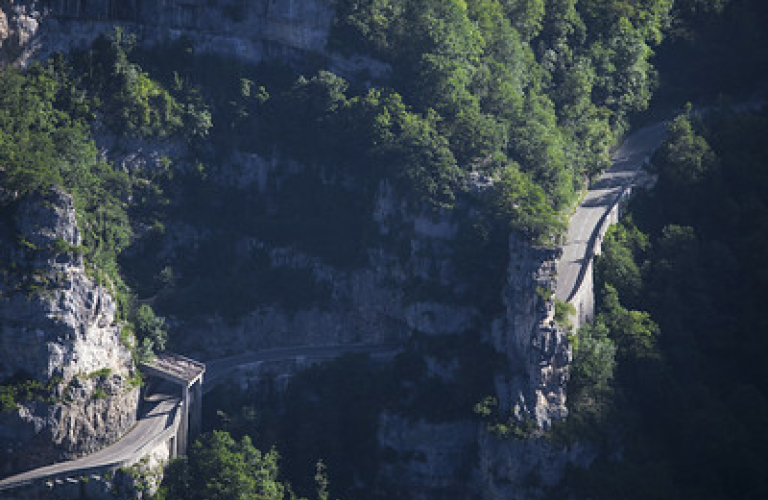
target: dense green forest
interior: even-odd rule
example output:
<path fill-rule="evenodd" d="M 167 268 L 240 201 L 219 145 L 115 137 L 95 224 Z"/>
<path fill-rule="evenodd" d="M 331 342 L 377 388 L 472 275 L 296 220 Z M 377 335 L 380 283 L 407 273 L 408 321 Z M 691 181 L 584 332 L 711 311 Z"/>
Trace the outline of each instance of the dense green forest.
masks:
<path fill-rule="evenodd" d="M 564 226 L 564 215 L 585 183 L 607 165 L 609 148 L 626 129 L 630 115 L 646 108 L 658 80 L 652 64 L 653 48 L 672 32 L 669 54 L 712 44 L 707 36 L 721 27 L 713 21 L 723 4 L 707 7 L 708 2 L 592 2 L 484 2 L 340 2 L 330 44 L 342 51 L 355 47 L 391 63 L 393 72 L 370 88 L 319 69 L 317 61 L 308 63 L 303 76 L 275 62 L 256 67 L 196 53 L 184 39 L 150 51 L 135 49 L 132 37 L 122 32 L 96 42 L 91 50 L 56 59 L 16 77 L 28 87 L 43 73 L 52 83 L 39 98 L 50 110 L 44 129 L 9 127 L 8 179 L 19 193 L 62 182 L 71 192 L 95 195 L 100 191 L 75 185 L 91 178 L 102 184 L 100 198 L 117 200 L 97 207 L 78 196 L 81 215 L 104 213 L 96 268 L 108 270 L 113 282 L 119 282 L 115 257 L 129 244 L 131 229 L 149 227 L 119 259 L 131 288 L 140 297 L 157 297 L 157 305 L 165 314 L 214 313 L 234 318 L 266 300 L 294 309 L 328 293 L 301 272 L 288 274 L 270 270 L 261 254 L 237 269 L 225 264 L 238 260 L 232 244 L 238 234 L 258 234 L 262 239 L 296 247 L 339 267 L 365 264 L 365 244 L 377 243 L 369 216 L 377 183 L 388 178 L 416 205 L 480 207 L 464 225 L 457 252 L 458 270 L 483 264 L 484 272 L 464 269 L 464 274 L 479 281 L 493 280 L 503 266 L 506 235 L 510 227 L 541 244 L 554 245 Z M 89 122 L 116 136 L 191 144 L 188 156 L 180 159 L 165 158 L 162 168 L 146 168 L 124 173 L 97 161 L 104 175 L 62 176 L 57 170 L 85 166 L 90 160 L 66 153 L 62 128 L 78 129 L 84 143 Z M 255 193 L 233 190 L 209 181 L 237 151 L 293 157 L 311 167 L 289 179 L 270 201 Z M 201 247 L 173 262 L 153 257 L 170 222 L 207 225 L 217 234 Z M 23 108 L 19 121 L 33 110 L 22 103 L 40 90 L 24 96 L 9 87 L 4 94 L 8 110 Z M 462 301 L 480 301 L 480 306 L 499 300 L 477 283 Z M 480 195 L 469 188 L 475 173 L 498 180 Z M 743 19 L 753 6 L 746 4 L 729 18 Z M 216 300 L 209 300 L 208 289 L 221 290 Z M 745 62 L 756 50 L 740 51 Z M 697 32 L 700 18 L 711 23 Z M 42 147 L 29 146 L 33 140 L 43 141 Z M 275 289 L 268 297 L 258 290 Z M 306 289 L 304 296 L 289 292 Z"/>
<path fill-rule="evenodd" d="M 147 50 L 121 29 L 84 50 L 0 73 L 0 183 L 16 199 L 61 186 L 75 198 L 83 248 L 58 250 L 82 253 L 92 277 L 111 287 L 120 304 L 120 320 L 139 338 L 134 348 L 139 358 L 175 342 L 165 321 L 138 298 L 148 299 L 162 315 L 215 314 L 234 319 L 264 302 L 291 310 L 331 300 L 329 290 L 301 270 L 273 270 L 264 251 L 237 265 L 236 234 L 254 234 L 277 245 L 291 245 L 340 269 L 365 265 L 365 245 L 382 244 L 369 216 L 380 181 L 389 181 L 414 209 L 467 211 L 456 251 L 456 268 L 470 285 L 462 298 L 485 312 L 498 308 L 509 234 L 513 230 L 540 247 L 559 243 L 568 213 L 586 185 L 608 165 L 610 152 L 630 126 L 687 101 L 716 101 L 720 94 L 745 95 L 766 82 L 768 8 L 757 0 L 333 0 L 337 13 L 329 45 L 334 51 L 370 55 L 391 65 L 391 73 L 376 80 L 365 74 L 347 80 L 326 70 L 322 57 L 310 58 L 300 70 L 273 61 L 253 65 L 197 53 L 186 39 Z M 759 358 L 767 349 L 760 291 L 768 278 L 763 256 L 768 254 L 767 116 L 764 112 L 732 113 L 725 104 L 705 117 L 681 116 L 671 125 L 669 139 L 653 159 L 658 185 L 633 201 L 627 218 L 609 234 L 596 267 L 600 315 L 574 338 L 575 357 L 569 389 L 570 418 L 553 432 L 552 439 L 590 439 L 623 456 L 624 460 L 599 459 L 590 471 L 574 470 L 554 494 L 590 498 L 761 498 L 767 496 L 764 423 L 768 418 L 767 386 Z M 403 494 L 376 482 L 376 469 L 386 458 L 376 446 L 376 413 L 386 410 L 432 422 L 473 417 L 472 407 L 492 390 L 494 371 L 502 365 L 473 334 L 453 340 L 415 340 L 386 368 L 352 356 L 297 376 L 282 399 L 258 401 L 226 394 L 211 397 L 210 431 L 168 473 L 160 498 L 262 498 L 311 497 L 377 498 Z M 273 200 L 212 181 L 240 152 L 299 162 L 307 168 L 278 186 Z M 160 165 L 124 169 L 105 160 L 92 137 L 186 145 L 183 158 L 161 158 Z M 167 223 L 208 226 L 214 236 L 176 258 L 157 257 Z M 427 375 L 424 355 L 457 361 L 458 380 L 450 383 Z M 32 294 L 45 286 L 2 264 L 0 276 Z M 3 390 L 3 402 L 35 392 L 18 384 Z M 478 175 L 495 180 L 487 191 L 471 189 Z M 13 200 L 0 208 L 2 218 L 14 211 Z"/>
<path fill-rule="evenodd" d="M 495 255 L 484 276 L 491 277 L 501 268 L 507 231 L 512 228 L 541 244 L 554 245 L 564 226 L 563 215 L 587 180 L 607 165 L 608 149 L 625 129 L 630 113 L 646 109 L 656 77 L 649 60 L 671 18 L 670 2 L 557 2 L 544 9 L 544 2 L 425 2 L 339 2 L 330 45 L 344 51 L 356 46 L 392 64 L 393 73 L 370 89 L 308 64 L 302 76 L 276 62 L 256 67 L 196 53 L 184 39 L 149 51 L 135 49 L 133 37 L 121 31 L 82 52 L 58 56 L 23 73 L 8 69 L 3 76 L 5 177 L 18 194 L 59 184 L 76 195 L 93 269 L 106 272 L 120 292 L 125 317 L 136 314 L 117 268 L 140 298 L 160 295 L 156 303 L 166 314 L 215 313 L 235 318 L 256 303 L 273 300 L 293 309 L 324 293 L 306 275 L 271 273 L 260 254 L 236 270 L 225 265 L 237 259 L 231 244 L 237 231 L 295 246 L 340 267 L 364 264 L 363 244 L 376 238 L 369 216 L 378 181 L 388 179 L 415 204 L 451 208 L 457 201 L 481 207 L 463 233 L 466 246 L 481 249 L 466 257 L 477 263 Z M 267 202 L 256 193 L 234 192 L 209 180 L 237 151 L 292 157 L 310 166 Z M 191 144 L 186 158 L 166 158 L 162 167 L 121 171 L 99 159 L 87 138 L 90 124 L 102 135 Z M 168 221 L 209 225 L 218 235 L 195 252 L 169 263 L 153 256 Z M 479 197 L 469 187 L 472 172 L 500 180 Z M 285 282 L 310 294 L 297 297 L 275 285 Z M 140 231 L 131 251 L 124 252 L 136 227 L 152 229 Z M 214 288 L 221 292 L 213 302 L 204 291 Z M 276 289 L 274 296 L 262 297 L 257 290 Z M 468 300 L 486 295 L 480 292 L 459 299 Z M 256 279 L 265 286 L 247 287 Z"/>
<path fill-rule="evenodd" d="M 764 423 L 768 417 L 768 381 L 759 361 L 768 348 L 761 290 L 768 285 L 768 267 L 763 258 L 768 250 L 768 150 L 764 141 L 768 130 L 768 110 L 737 112 L 723 106 L 700 118 L 680 116 L 671 124 L 669 138 L 652 160 L 659 182 L 650 192 L 635 197 L 623 222 L 610 231 L 596 269 L 601 290 L 597 321 L 580 331 L 571 391 L 575 414 L 590 426 L 600 425 L 608 447 L 624 442 L 624 461 L 600 461 L 589 473 L 576 474 L 572 486 L 592 498 L 665 498 L 737 499 L 761 498 L 767 495 Z"/>

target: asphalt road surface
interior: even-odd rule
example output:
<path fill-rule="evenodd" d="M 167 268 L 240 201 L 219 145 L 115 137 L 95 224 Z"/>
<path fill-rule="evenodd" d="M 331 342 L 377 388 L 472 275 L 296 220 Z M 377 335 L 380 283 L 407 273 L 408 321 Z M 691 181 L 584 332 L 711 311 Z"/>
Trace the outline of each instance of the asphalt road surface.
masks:
<path fill-rule="evenodd" d="M 589 246 L 592 237 L 598 229 L 602 218 L 610 209 L 621 193 L 634 179 L 637 172 L 649 156 L 662 142 L 666 134 L 666 124 L 657 124 L 644 128 L 627 138 L 612 157 L 612 166 L 590 189 L 571 219 L 562 257 L 557 266 L 556 298 L 564 301 L 569 300 L 580 282 L 580 272 L 591 253 Z M 171 425 L 179 400 L 178 396 L 160 394 L 147 404 L 149 408 L 132 429 L 119 441 L 108 447 L 82 458 L 35 469 L 0 480 L 0 491 L 33 481 L 59 477 L 84 475 L 140 458 L 146 452 L 144 448 Z M 239 366 L 265 361 L 311 358 L 332 358 L 347 353 L 357 352 L 375 355 L 391 355 L 398 351 L 396 346 L 333 345 L 329 346 L 279 348 L 247 353 L 207 362 L 203 389 L 212 388 L 218 380 Z"/>
<path fill-rule="evenodd" d="M 0 491 L 34 481 L 66 476 L 67 474 L 78 475 L 86 475 L 93 472 L 99 472 L 108 467 L 118 466 L 127 461 L 141 458 L 148 450 L 144 449 L 156 436 L 166 430 L 172 423 L 180 398 L 169 394 L 157 394 L 152 396 L 144 403 L 148 408 L 129 432 L 119 441 L 103 449 L 79 459 L 54 464 L 29 471 L 0 480 Z"/>
<path fill-rule="evenodd" d="M 179 395 L 174 395 L 172 389 L 165 385 L 143 403 L 148 410 L 138 419 L 136 424 L 122 439 L 106 448 L 82 458 L 46 466 L 5 478 L 0 481 L 0 491 L 15 487 L 35 481 L 72 476 L 83 476 L 91 473 L 102 472 L 106 468 L 118 466 L 129 461 L 137 460 L 146 454 L 148 444 L 172 425 L 175 412 L 180 401 Z M 396 353 L 398 348 L 392 345 L 371 346 L 363 345 L 332 345 L 324 346 L 279 348 L 245 353 L 240 355 L 214 360 L 206 364 L 203 389 L 213 387 L 217 381 L 239 366 L 264 361 L 299 359 L 329 359 L 348 353 L 367 353 L 373 355 L 390 355 Z"/>
<path fill-rule="evenodd" d="M 569 301 L 580 286 L 586 267 L 593 255 L 591 245 L 599 230 L 603 217 L 609 212 L 624 190 L 634 182 L 636 175 L 648 158 L 661 144 L 666 136 L 667 128 L 666 123 L 658 123 L 641 129 L 627 138 L 612 156 L 612 165 L 592 186 L 570 220 L 562 256 L 557 266 L 557 280 L 555 296 L 558 300 Z"/>
<path fill-rule="evenodd" d="M 333 345 L 306 347 L 297 347 L 275 348 L 251 352 L 211 361 L 206 363 L 206 371 L 204 378 L 203 389 L 205 393 L 212 388 L 217 381 L 240 366 L 251 364 L 263 361 L 270 361 L 296 359 L 329 359 L 350 353 L 365 353 L 373 356 L 380 355 L 390 355 L 395 353 L 402 347 L 395 345 L 381 345 L 377 346 L 349 344 L 345 345 Z"/>

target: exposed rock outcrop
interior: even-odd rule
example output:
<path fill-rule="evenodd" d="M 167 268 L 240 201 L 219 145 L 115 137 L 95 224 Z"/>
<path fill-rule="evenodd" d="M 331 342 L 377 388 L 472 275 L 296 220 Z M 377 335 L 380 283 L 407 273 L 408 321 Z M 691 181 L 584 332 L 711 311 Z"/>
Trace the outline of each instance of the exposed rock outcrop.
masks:
<path fill-rule="evenodd" d="M 482 422 L 459 421 L 434 424 L 422 421 L 414 422 L 396 415 L 384 414 L 380 420 L 379 441 L 391 461 L 383 466 L 382 474 L 415 498 L 481 498 L 485 500 L 530 500 L 544 498 L 545 489 L 558 484 L 569 464 L 588 465 L 594 457 L 589 448 L 577 445 L 571 447 L 547 441 L 540 433 L 567 416 L 566 386 L 572 353 L 565 330 L 554 323 L 554 305 L 550 292 L 555 282 L 555 265 L 560 251 L 533 247 L 512 234 L 509 249 L 510 260 L 503 297 L 507 312 L 494 320 L 488 332 L 492 346 L 507 357 L 509 372 L 497 375 L 496 392 L 502 411 L 511 411 L 521 425 L 535 424 L 529 438 L 499 438 L 489 433 Z"/>
<path fill-rule="evenodd" d="M 110 35 L 117 24 L 136 35 L 140 43 L 147 45 L 183 38 L 192 41 L 198 52 L 219 54 L 251 62 L 274 59 L 301 66 L 311 58 L 327 58 L 330 68 L 336 73 L 349 76 L 363 72 L 376 79 L 388 73 L 389 65 L 361 56 L 345 57 L 326 49 L 335 10 L 330 0 L 257 0 L 245 2 L 241 0 L 165 0 L 161 1 L 115 0 L 0 0 L 0 61 L 25 63 L 30 57 L 44 57 L 54 52 L 88 47 L 99 35 Z"/>
<path fill-rule="evenodd" d="M 40 11 L 35 9 L 31 2 L 27 4 L 21 2 L 17 3 L 13 0 L 0 0 L 0 68 L 8 63 L 26 59 L 35 46 L 33 42 L 39 27 Z"/>
<path fill-rule="evenodd" d="M 543 500 L 548 498 L 545 494 L 546 489 L 558 485 L 569 465 L 586 466 L 594 459 L 593 449 L 576 444 L 569 447 L 550 442 L 543 438 L 519 439 L 499 439 L 491 435 L 483 429 L 478 433 L 478 455 L 476 464 L 478 469 L 477 493 L 484 500 Z"/>
<path fill-rule="evenodd" d="M 320 345 L 332 343 L 363 343 L 378 344 L 403 342 L 415 331 L 431 335 L 459 334 L 478 328 L 481 318 L 476 306 L 442 302 L 409 295 L 407 289 L 416 279 L 450 290 L 460 285 L 452 265 L 452 236 L 456 230 L 455 214 L 450 212 L 427 215 L 417 214 L 405 207 L 385 182 L 380 186 L 373 214 L 383 238 L 400 238 L 399 246 L 406 250 L 397 255 L 390 248 L 372 247 L 367 249 L 367 265 L 345 270 L 328 264 L 321 259 L 291 247 L 280 247 L 245 235 L 236 246 L 243 261 L 254 260 L 254 255 L 266 255 L 270 269 L 287 269 L 303 271 L 325 298 L 318 293 L 313 304 L 292 309 L 276 304 L 255 305 L 251 311 L 234 321 L 213 317 L 196 318 L 185 325 L 187 351 L 204 351 L 208 357 L 232 354 L 244 349 L 297 345 Z M 197 246 L 198 240 L 214 237 L 188 227 L 173 227 L 168 230 L 167 247 L 162 251 L 170 254 Z"/>
<path fill-rule="evenodd" d="M 504 293 L 504 302 L 506 306 L 506 317 L 495 325 L 491 332 L 491 342 L 497 350 L 507 356 L 512 372 L 497 380 L 497 392 L 502 409 L 512 409 L 519 420 L 533 420 L 540 429 L 548 429 L 552 423 L 567 416 L 566 397 L 566 388 L 569 364 L 572 358 L 572 351 L 567 338 L 567 332 L 554 322 L 554 303 L 550 297 L 555 283 L 556 260 L 559 256 L 559 251 L 533 247 L 512 234 L 510 238 L 510 260 L 507 283 Z"/>
<path fill-rule="evenodd" d="M 33 195 L 20 200 L 15 207 L 6 207 L 2 231 L 4 243 L 0 249 L 5 268 L 0 276 L 0 381 L 11 384 L 26 380 L 37 381 L 39 388 L 31 401 L 18 401 L 18 407 L 0 412 L 0 472 L 4 474 L 89 453 L 115 441 L 134 423 L 138 401 L 138 390 L 130 381 L 135 369 L 129 349 L 120 340 L 121 327 L 115 322 L 116 303 L 104 287 L 96 285 L 87 275 L 76 248 L 81 244 L 72 197 L 61 191 L 55 190 L 45 196 Z"/>
<path fill-rule="evenodd" d="M 398 415 L 385 412 L 380 416 L 378 438 L 383 457 L 380 473 L 384 480 L 394 484 L 413 500 L 422 500 L 438 498 L 446 500 L 464 500 L 475 497 L 472 479 L 477 459 L 475 441 L 478 429 L 478 423 L 466 420 L 434 424 L 421 421 L 412 421 Z"/>
<path fill-rule="evenodd" d="M 186 351 L 200 351 L 214 357 L 262 347 L 364 342 L 373 344 L 405 341 L 414 331 L 434 335 L 452 335 L 470 332 L 482 333 L 490 344 L 507 357 L 509 371 L 498 376 L 495 390 L 502 410 L 514 412 L 520 423 L 531 421 L 543 430 L 566 415 L 565 397 L 567 369 L 571 354 L 566 332 L 554 323 L 554 304 L 548 291 L 554 287 L 557 250 L 537 248 L 517 236 L 510 236 L 506 286 L 498 291 L 505 307 L 493 318 L 484 316 L 475 305 L 459 301 L 463 284 L 454 269 L 455 241 L 463 208 L 429 213 L 409 203 L 385 181 L 379 185 L 371 215 L 384 245 L 367 248 L 367 263 L 352 269 L 340 269 L 296 248 L 280 246 L 243 234 L 236 245 L 243 262 L 265 254 L 270 268 L 302 270 L 327 293 L 327 298 L 291 311 L 277 304 L 258 305 L 235 321 L 203 316 L 184 323 Z M 497 441 L 485 433 L 480 422 L 460 421 L 434 424 L 387 413 L 380 418 L 379 441 L 389 461 L 383 465 L 381 476 L 419 498 L 446 498 L 447 492 L 459 492 L 455 498 L 469 498 L 473 491 L 485 491 L 492 497 L 507 484 L 523 485 L 543 461 L 559 457 L 557 447 L 535 439 Z M 215 181 L 236 191 L 254 190 L 264 197 L 279 196 L 279 185 L 308 167 L 277 159 L 269 161 L 250 154 L 246 160 L 219 170 Z M 168 262 L 216 237 L 210 227 L 169 225 L 162 253 Z M 562 471 L 569 459 L 567 450 L 562 450 L 564 458 L 552 466 L 551 478 Z M 521 486 L 510 499 L 536 498 L 540 488 L 524 493 Z M 430 284 L 416 295 L 408 292 L 414 281 Z M 242 373 L 243 380 L 258 379 L 258 375 Z"/>

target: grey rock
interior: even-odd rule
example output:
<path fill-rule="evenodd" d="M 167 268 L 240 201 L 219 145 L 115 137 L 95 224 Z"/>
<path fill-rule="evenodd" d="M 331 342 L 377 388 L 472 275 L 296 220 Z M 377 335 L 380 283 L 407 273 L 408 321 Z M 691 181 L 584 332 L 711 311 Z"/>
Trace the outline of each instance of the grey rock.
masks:
<path fill-rule="evenodd" d="M 17 2 L 13 0 L 0 0 L 0 68 L 9 63 L 27 58 L 34 49 L 34 42 L 40 23 L 41 12 L 37 10 L 32 2 Z"/>
<path fill-rule="evenodd" d="M 545 489 L 559 484 L 568 466 L 587 466 L 594 460 L 595 452 L 590 447 L 578 444 L 568 446 L 552 443 L 543 438 L 533 438 L 524 440 L 514 439 L 499 440 L 482 429 L 478 435 L 478 486 L 479 492 L 484 500 L 546 500 Z"/>
<path fill-rule="evenodd" d="M 521 420 L 532 419 L 540 429 L 548 429 L 553 421 L 560 420 L 567 416 L 566 397 L 566 386 L 568 378 L 568 368 L 572 355 L 566 332 L 554 323 L 554 301 L 546 296 L 546 292 L 554 288 L 556 261 L 560 251 L 533 247 L 512 234 L 510 238 L 510 260 L 507 283 L 504 293 L 504 302 L 506 306 L 506 317 L 491 330 L 490 341 L 498 351 L 507 355 L 512 371 L 496 383 L 502 409 L 512 409 Z"/>
<path fill-rule="evenodd" d="M 380 472 L 382 480 L 395 484 L 400 490 L 407 492 L 408 498 L 415 500 L 439 498 L 449 500 L 466 500 L 474 497 L 471 478 L 477 457 L 474 444 L 478 430 L 478 423 L 470 421 L 459 421 L 439 423 L 430 423 L 422 421 L 413 421 L 396 414 L 385 412 L 379 418 L 378 439 L 384 458 Z"/>
<path fill-rule="evenodd" d="M 302 65 L 310 54 L 319 54 L 328 60 L 330 68 L 339 74 L 349 76 L 367 73 L 373 78 L 379 78 L 391 70 L 387 64 L 362 56 L 347 57 L 327 50 L 327 44 L 334 13 L 331 0 L 258 0 L 247 2 L 236 0 L 167 0 L 150 2 L 135 0 L 91 0 L 87 3 L 62 0 L 52 0 L 43 8 L 34 0 L 1 0 L 0 8 L 0 61 L 25 64 L 32 57 L 45 57 L 54 52 L 86 47 L 101 34 L 110 35 L 117 24 L 135 35 L 141 44 L 151 45 L 184 37 L 193 42 L 197 52 L 219 54 L 253 62 L 271 59 Z"/>
<path fill-rule="evenodd" d="M 15 216 L 18 238 L 28 242 L 38 250 L 27 248 L 12 252 L 16 258 L 33 265 L 34 272 L 41 276 L 43 285 L 36 291 L 18 289 L 17 283 L 9 283 L 0 301 L 0 381 L 21 373 L 53 388 L 50 398 L 44 401 L 23 402 L 17 409 L 0 412 L 0 473 L 5 474 L 59 460 L 73 458 L 96 450 L 117 440 L 134 423 L 139 391 L 127 382 L 135 369 L 129 349 L 120 340 L 121 326 L 115 322 L 116 305 L 107 289 L 94 283 L 85 272 L 81 258 L 71 252 L 58 253 L 50 248 L 59 241 L 75 246 L 81 243 L 72 198 L 62 191 L 56 190 L 44 197 L 35 194 L 20 201 Z M 106 369 L 100 377 L 93 373 Z M 10 279 L 22 278 L 17 274 Z"/>

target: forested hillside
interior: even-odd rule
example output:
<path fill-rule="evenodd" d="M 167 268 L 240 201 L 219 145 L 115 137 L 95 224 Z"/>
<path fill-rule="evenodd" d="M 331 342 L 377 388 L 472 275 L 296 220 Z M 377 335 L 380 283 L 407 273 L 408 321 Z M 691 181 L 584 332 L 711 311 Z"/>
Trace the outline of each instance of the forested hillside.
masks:
<path fill-rule="evenodd" d="M 204 309 L 235 316 L 248 310 L 250 303 L 278 298 L 244 294 L 237 284 L 264 266 L 238 273 L 234 283 L 229 269 L 204 265 L 204 261 L 232 261 L 232 247 L 215 245 L 171 263 L 150 256 L 169 219 L 192 223 L 234 221 L 228 214 L 251 213 L 246 225 L 277 242 L 294 245 L 342 266 L 360 264 L 360 241 L 370 241 L 373 234 L 363 214 L 371 209 L 376 181 L 387 178 L 416 202 L 451 208 L 458 198 L 477 197 L 468 187 L 477 177 L 500 180 L 474 202 L 483 206 L 465 235 L 487 252 L 498 252 L 509 226 L 541 244 L 554 245 L 563 227 L 563 214 L 585 182 L 607 164 L 608 149 L 625 129 L 629 114 L 647 107 L 656 78 L 649 61 L 670 19 L 670 2 L 637 3 L 559 2 L 544 8 L 544 2 L 339 2 L 330 44 L 342 51 L 360 50 L 393 64 L 391 76 L 370 89 L 309 65 L 303 77 L 274 62 L 255 67 L 196 54 L 184 40 L 150 51 L 134 49 L 130 34 L 119 32 L 85 52 L 59 57 L 21 74 L 6 71 L 3 96 L 10 121 L 3 131 L 12 147 L 6 150 L 8 183 L 19 194 L 58 183 L 81 195 L 79 205 L 85 220 L 99 212 L 103 234 L 93 246 L 94 262 L 120 280 L 113 261 L 137 227 L 143 243 L 122 258 L 134 290 L 144 297 L 175 286 L 160 299 L 167 314 Z M 265 207 L 257 195 L 228 196 L 205 180 L 220 171 L 236 150 L 272 156 L 275 150 L 313 167 L 282 188 L 278 207 Z M 97 127 L 99 135 L 191 144 L 185 158 L 160 157 L 160 163 L 109 174 L 120 182 L 107 181 L 105 175 L 69 175 L 66 170 L 115 169 L 107 164 L 77 157 L 87 154 L 72 141 L 86 141 L 88 122 Z M 47 109 L 41 128 L 25 125 L 31 99 Z M 83 182 L 98 182 L 115 202 L 96 207 L 83 198 L 99 193 Z M 221 301 L 202 301 L 201 292 L 219 287 Z M 286 277 L 266 273 L 263 279 L 272 285 Z M 225 225 L 220 240 L 243 227 Z M 311 287 L 303 276 L 291 278 Z"/>
<path fill-rule="evenodd" d="M 422 426 L 481 425 L 481 415 L 497 419 L 489 434 L 501 443 L 585 444 L 597 457 L 591 469 L 575 469 L 548 493 L 554 498 L 762 498 L 768 491 L 762 472 L 768 402 L 760 361 L 768 346 L 760 333 L 768 330 L 760 309 L 768 253 L 767 116 L 764 111 L 732 112 L 728 106 L 765 87 L 768 8 L 759 0 L 330 0 L 335 13 L 326 53 L 308 54 L 300 61 L 265 60 L 257 65 L 203 51 L 185 37 L 149 47 L 120 26 L 88 47 L 0 72 L 0 231 L 10 250 L 0 252 L 0 297 L 23 292 L 31 299 L 54 285 L 10 261 L 18 248 L 39 251 L 15 237 L 14 214 L 23 197 L 60 187 L 74 198 L 83 245 L 46 250 L 82 255 L 88 272 L 117 299 L 124 340 L 138 362 L 169 346 L 205 356 L 237 353 L 245 347 L 282 345 L 283 338 L 259 338 L 245 326 L 275 322 L 282 333 L 304 323 L 299 341 L 338 342 L 312 321 L 329 311 L 350 310 L 365 274 L 383 282 L 409 314 L 425 304 L 470 311 L 453 331 L 425 331 L 442 316 L 427 307 L 423 322 L 384 318 L 386 340 L 401 340 L 403 352 L 387 365 L 351 356 L 295 376 L 281 396 L 247 394 L 230 387 L 206 397 L 206 436 L 170 469 L 157 498 L 293 498 L 297 494 L 322 500 L 417 495 L 382 478 L 381 469 L 398 461 L 417 464 L 428 459 L 380 445 L 383 416 Z M 495 409 L 502 374 L 523 372 L 489 343 L 503 322 L 511 272 L 510 236 L 534 251 L 553 252 L 562 242 L 569 215 L 586 187 L 608 166 L 612 150 L 633 125 L 665 117 L 688 101 L 718 103 L 707 116 L 684 113 L 670 125 L 669 138 L 652 160 L 657 186 L 635 198 L 624 221 L 609 234 L 596 267 L 598 317 L 571 339 L 574 355 L 568 390 L 569 417 L 546 433 L 520 407 Z M 41 386 L 22 373 L 0 382 L 3 410 L 51 396 L 24 389 Z M 340 75 L 330 71 L 332 54 L 368 57 L 389 70 Z M 480 480 L 474 463 L 455 473 L 455 484 L 439 486 L 457 498 Z M 191 327 L 209 321 L 231 327 L 227 336 L 195 339 Z M 359 321 L 343 340 L 382 341 L 371 322 Z M 544 310 L 552 303 L 551 290 L 535 289 Z M 396 215 L 384 224 L 376 215 L 388 203 Z M 533 473 L 526 486 L 539 493 L 545 490 Z M 226 10 L 235 24 L 241 11 Z"/>

